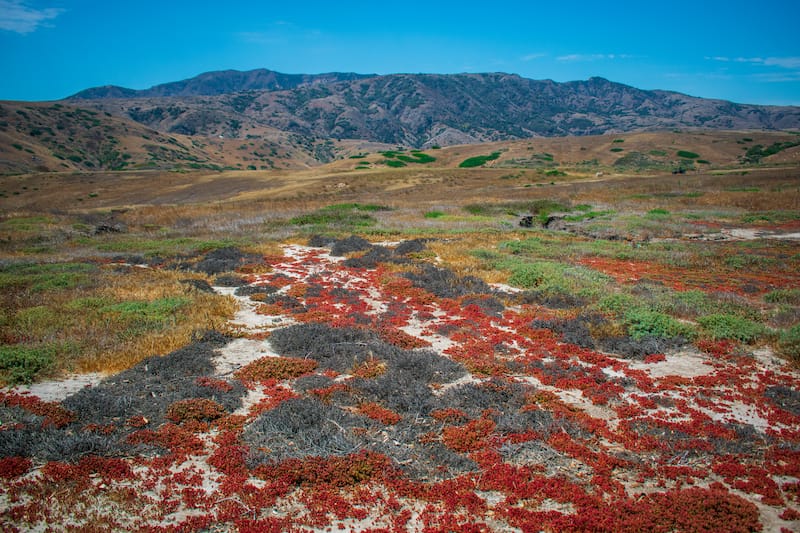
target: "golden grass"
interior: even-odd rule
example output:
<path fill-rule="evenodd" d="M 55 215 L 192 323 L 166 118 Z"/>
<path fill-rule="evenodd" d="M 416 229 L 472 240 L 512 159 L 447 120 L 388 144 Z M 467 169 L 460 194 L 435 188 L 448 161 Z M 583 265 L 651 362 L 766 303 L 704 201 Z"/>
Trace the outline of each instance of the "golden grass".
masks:
<path fill-rule="evenodd" d="M 100 352 L 87 351 L 76 360 L 75 365 L 78 372 L 93 372 L 112 373 L 129 368 L 148 356 L 166 354 L 190 343 L 194 335 L 207 330 L 227 331 L 227 321 L 232 318 L 236 308 L 235 301 L 229 297 L 189 290 L 179 280 L 194 277 L 183 273 L 168 271 L 143 270 L 123 276 L 115 276 L 111 285 L 104 286 L 98 293 L 118 301 L 152 301 L 172 297 L 186 297 L 191 301 L 177 312 L 172 323 L 163 330 L 150 332 L 115 344 Z"/>
<path fill-rule="evenodd" d="M 5 285 L 2 297 L 3 312 L 0 318 L 0 337 L 3 343 L 30 348 L 53 347 L 56 354 L 55 361 L 37 377 L 54 377 L 66 371 L 111 373 L 128 368 L 148 356 L 167 353 L 191 342 L 194 334 L 212 329 L 226 331 L 228 321 L 236 311 L 233 298 L 196 291 L 180 281 L 189 278 L 203 278 L 199 275 L 182 272 L 112 266 L 96 268 L 89 270 L 74 277 L 75 281 L 65 288 L 59 285 L 60 278 L 56 275 L 46 289 L 37 289 L 21 284 Z"/>
<path fill-rule="evenodd" d="M 495 250 L 499 242 L 514 238 L 513 234 L 506 232 L 490 232 L 486 231 L 449 237 L 445 239 L 428 242 L 428 248 L 435 253 L 437 258 L 458 274 L 464 276 L 468 275 L 477 277 L 489 283 L 507 283 L 509 275 L 508 271 L 501 271 L 494 268 L 492 264 L 471 254 L 474 250 Z"/>

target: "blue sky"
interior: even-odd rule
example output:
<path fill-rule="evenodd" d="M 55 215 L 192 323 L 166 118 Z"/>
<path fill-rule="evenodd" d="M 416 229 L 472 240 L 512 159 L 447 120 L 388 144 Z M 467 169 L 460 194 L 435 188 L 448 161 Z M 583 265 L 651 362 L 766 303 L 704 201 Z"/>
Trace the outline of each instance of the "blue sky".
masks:
<path fill-rule="evenodd" d="M 384 74 L 413 73 L 508 72 L 535 79 L 567 81 L 599 76 L 645 89 L 668 89 L 700 97 L 719 98 L 744 103 L 800 105 L 800 1 L 704 0 L 664 2 L 503 1 L 351 2 L 339 1 L 225 2 L 82 0 L 0 0 L 0 100 L 58 100 L 85 88 L 108 84 L 140 89 L 214 70 L 267 68 L 287 73 L 317 73 L 335 71 Z"/>

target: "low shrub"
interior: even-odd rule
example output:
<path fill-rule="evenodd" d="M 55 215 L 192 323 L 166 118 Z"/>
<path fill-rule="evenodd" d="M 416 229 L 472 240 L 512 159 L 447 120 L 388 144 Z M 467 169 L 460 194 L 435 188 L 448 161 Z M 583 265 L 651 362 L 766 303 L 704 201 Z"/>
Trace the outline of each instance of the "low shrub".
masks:
<path fill-rule="evenodd" d="M 711 314 L 698 319 L 698 324 L 701 326 L 703 335 L 708 337 L 713 340 L 735 340 L 747 343 L 752 343 L 765 334 L 767 330 L 763 325 L 746 319 L 739 316 L 727 314 Z"/>
<path fill-rule="evenodd" d="M 682 323 L 666 314 L 639 308 L 630 310 L 625 313 L 625 321 L 628 326 L 629 335 L 635 340 L 639 340 L 648 337 L 662 338 L 666 339 L 681 338 L 691 339 L 695 337 L 695 332 L 690 325 Z"/>
<path fill-rule="evenodd" d="M 30 347 L 10 345 L 12 346 L 0 346 L 0 377 L 5 382 L 12 385 L 31 383 L 54 365 L 57 352 L 53 346 Z"/>
<path fill-rule="evenodd" d="M 175 402 L 169 406 L 166 413 L 166 417 L 170 420 L 178 424 L 188 421 L 213 421 L 227 414 L 225 408 L 214 400 L 203 398 L 191 398 Z"/>
<path fill-rule="evenodd" d="M 292 379 L 314 371 L 319 363 L 313 359 L 305 359 L 282 357 L 273 357 L 267 356 L 256 360 L 250 363 L 236 372 L 235 376 L 239 379 L 247 381 L 262 381 L 270 379 Z"/>
<path fill-rule="evenodd" d="M 800 325 L 797 325 L 789 329 L 782 331 L 779 336 L 777 344 L 777 348 L 779 353 L 787 357 L 797 364 L 800 363 Z"/>
<path fill-rule="evenodd" d="M 764 295 L 764 300 L 769 303 L 780 304 L 778 303 L 793 305 L 800 305 L 800 289 L 779 289 L 770 292 Z"/>
<path fill-rule="evenodd" d="M 482 166 L 488 162 L 499 158 L 501 154 L 500 152 L 493 152 L 492 154 L 472 157 L 462 161 L 459 165 L 460 168 L 471 168 L 478 167 Z"/>

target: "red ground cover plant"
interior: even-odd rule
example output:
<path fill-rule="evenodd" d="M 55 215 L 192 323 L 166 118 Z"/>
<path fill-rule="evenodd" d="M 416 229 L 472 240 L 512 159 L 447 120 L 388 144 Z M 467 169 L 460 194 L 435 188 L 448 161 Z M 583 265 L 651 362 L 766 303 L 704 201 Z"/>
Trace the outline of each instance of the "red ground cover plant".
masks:
<path fill-rule="evenodd" d="M 402 416 L 374 402 L 364 402 L 357 407 L 357 412 L 372 419 L 380 422 L 385 425 L 392 425 L 396 424 L 402 420 Z"/>
<path fill-rule="evenodd" d="M 44 402 L 35 396 L 19 394 L 12 392 L 8 392 L 0 391 L 0 405 L 8 407 L 17 407 L 38 416 L 43 417 L 42 427 L 52 426 L 56 428 L 61 428 L 69 424 L 75 420 L 75 415 L 56 402 Z"/>
<path fill-rule="evenodd" d="M 294 378 L 312 372 L 317 366 L 317 361 L 310 359 L 302 359 L 282 357 L 263 357 L 250 363 L 244 367 L 236 371 L 235 376 L 243 381 L 256 382 L 261 382 L 272 379 L 285 379 Z"/>
<path fill-rule="evenodd" d="M 800 275 L 792 271 L 778 272 L 759 270 L 749 270 L 749 271 L 724 269 L 717 271 L 710 269 L 698 269 L 674 267 L 652 262 L 623 260 L 603 257 L 586 257 L 580 259 L 578 263 L 606 274 L 623 284 L 633 284 L 642 280 L 648 280 L 661 282 L 678 291 L 697 289 L 707 292 L 733 293 L 743 295 L 759 295 L 778 288 L 790 288 L 800 285 Z"/>
<path fill-rule="evenodd" d="M 218 419 L 226 414 L 225 408 L 221 405 L 213 400 L 201 398 L 193 398 L 175 402 L 168 407 L 166 417 L 170 420 L 178 424 L 189 421 L 212 421 Z"/>

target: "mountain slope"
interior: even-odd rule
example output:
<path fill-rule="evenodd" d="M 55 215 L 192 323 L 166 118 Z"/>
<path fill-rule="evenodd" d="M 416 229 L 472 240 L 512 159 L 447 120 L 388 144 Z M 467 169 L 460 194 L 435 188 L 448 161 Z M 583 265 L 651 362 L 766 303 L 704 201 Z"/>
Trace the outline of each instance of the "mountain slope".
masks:
<path fill-rule="evenodd" d="M 334 158 L 342 148 L 329 141 L 316 142 L 297 135 L 262 126 L 250 140 L 190 137 L 176 133 L 160 132 L 129 119 L 90 109 L 56 103 L 0 102 L 0 174 L 36 171 L 54 171 L 224 169 L 306 168 Z M 371 147 L 355 145 L 354 151 Z"/>
<path fill-rule="evenodd" d="M 643 90 L 600 78 L 562 83 L 545 80 L 533 80 L 502 73 L 448 75 L 426 74 L 402 74 L 368 77 L 352 74 L 337 74 L 313 76 L 287 75 L 263 71 L 207 73 L 189 80 L 138 91 L 111 88 L 84 90 L 82 105 L 131 118 L 159 131 L 183 134 L 245 138 L 264 126 L 319 139 L 359 139 L 418 147 L 460 144 L 542 136 L 580 135 L 687 128 L 783 130 L 800 127 L 800 107 L 760 106 L 697 98 L 669 91 Z"/>
<path fill-rule="evenodd" d="M 328 73 L 316 75 L 298 74 L 285 74 L 265 69 L 258 69 L 249 71 L 226 70 L 204 73 L 190 79 L 162 84 L 143 90 L 136 90 L 113 86 L 90 88 L 68 98 L 86 100 L 109 98 L 137 98 L 184 96 L 208 96 L 255 90 L 278 90 L 291 89 L 305 84 L 327 83 L 364 78 L 371 76 L 352 73 Z"/>

